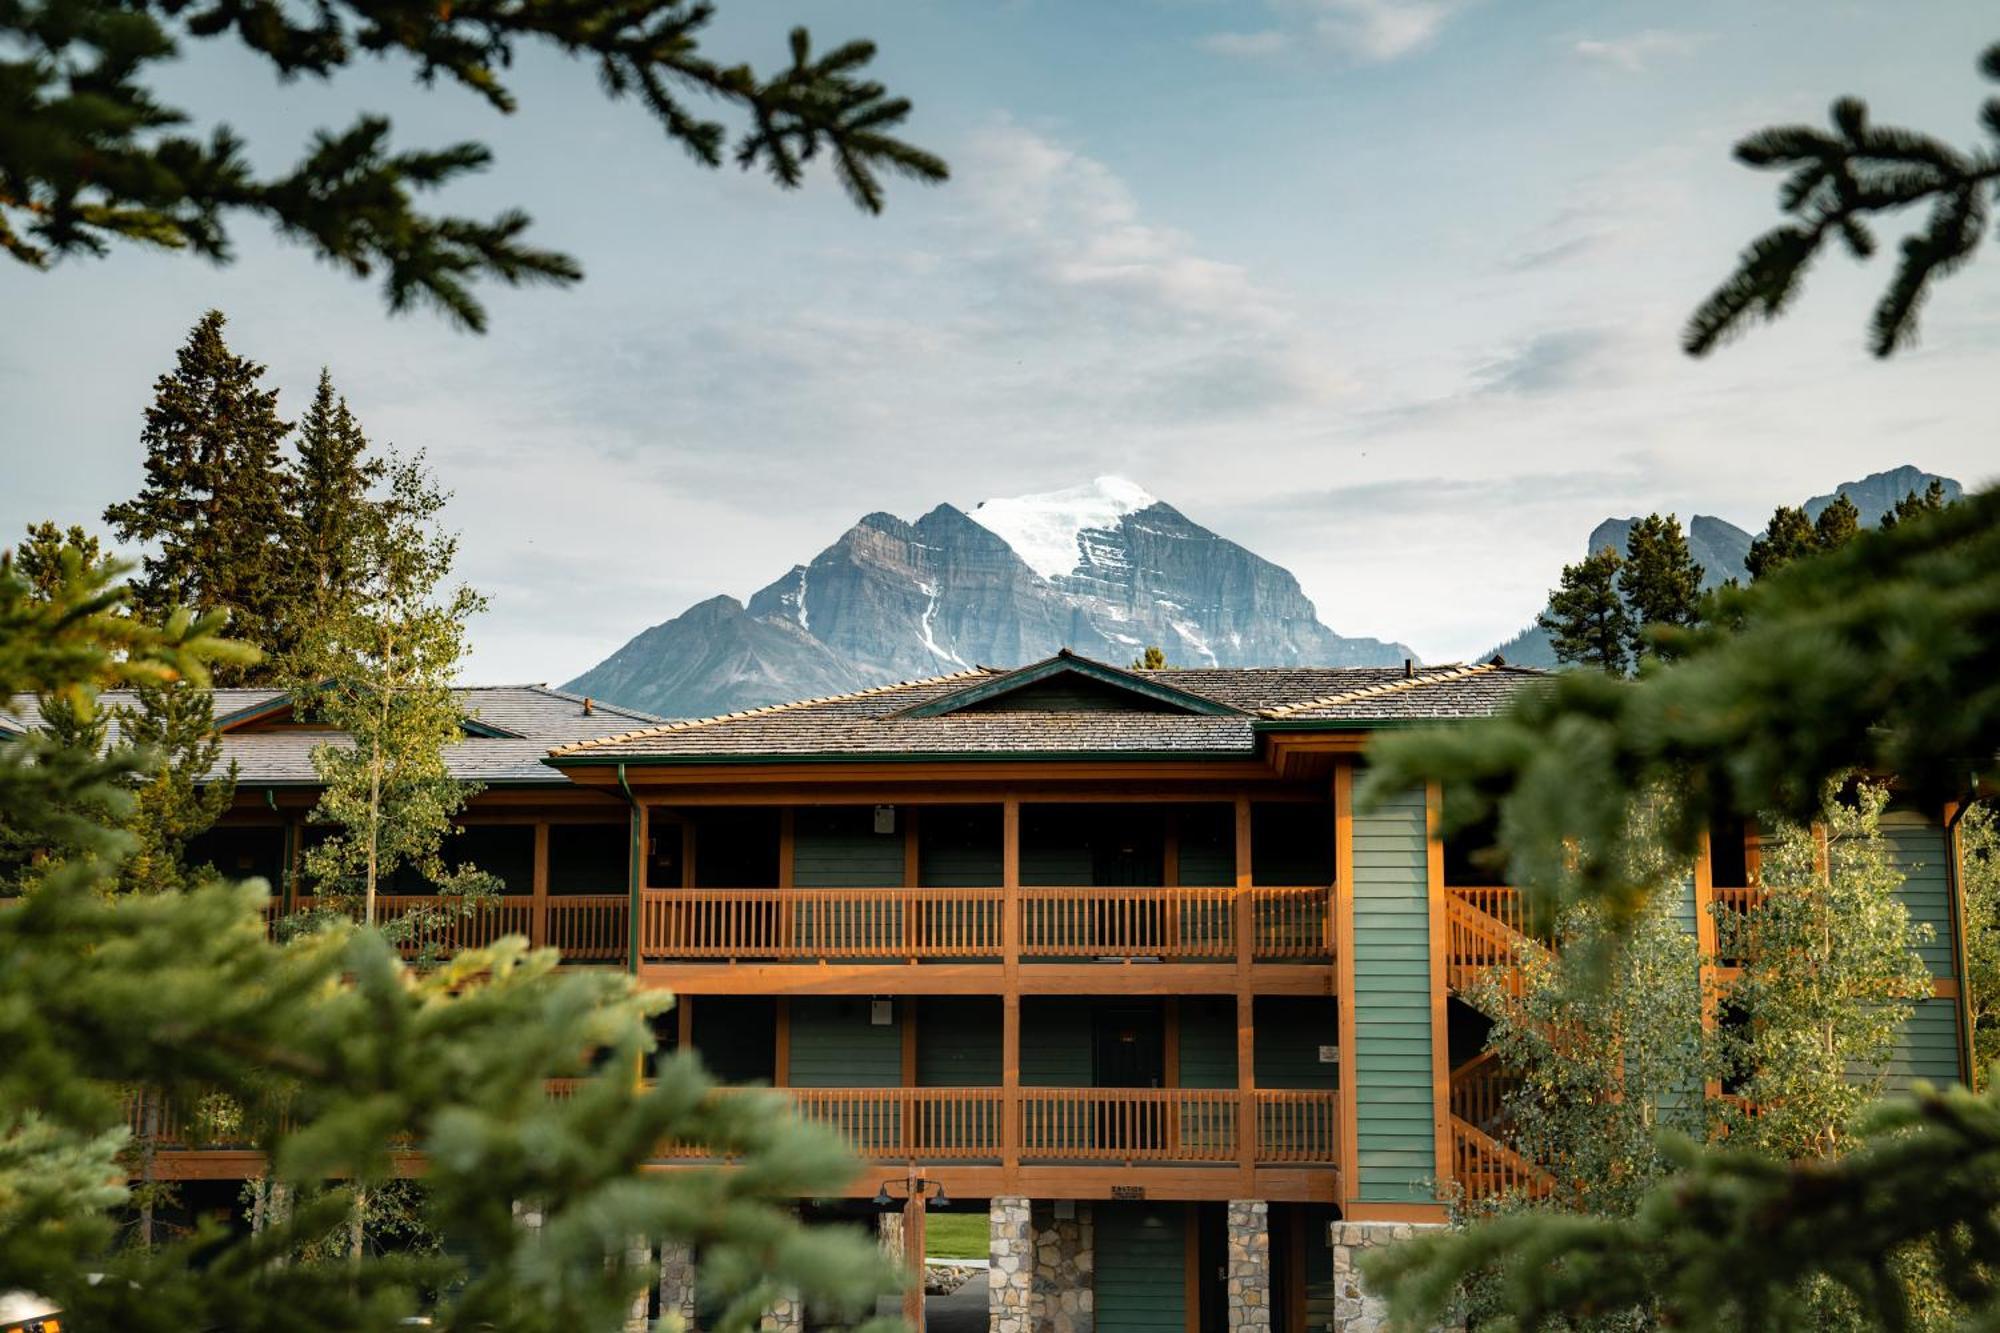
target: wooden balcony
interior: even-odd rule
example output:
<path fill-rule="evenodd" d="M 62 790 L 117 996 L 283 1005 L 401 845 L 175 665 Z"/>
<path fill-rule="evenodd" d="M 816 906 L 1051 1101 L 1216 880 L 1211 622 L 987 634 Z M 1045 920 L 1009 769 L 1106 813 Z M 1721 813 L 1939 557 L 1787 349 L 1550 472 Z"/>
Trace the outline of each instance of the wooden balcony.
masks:
<path fill-rule="evenodd" d="M 1301 962 L 1329 960 L 1333 952 L 1332 889 L 1325 887 L 1175 887 L 1025 886 L 1011 892 L 1001 888 L 787 888 L 646 890 L 641 903 L 641 955 L 647 961 L 1000 961 L 1008 956 L 1011 923 L 1021 961 L 1145 957 L 1166 961 L 1219 962 L 1234 959 L 1245 943 L 1253 960 Z"/>
<path fill-rule="evenodd" d="M 1338 1093 L 1331 1091 L 1204 1089 L 1116 1089 L 1077 1087 L 1022 1087 L 1013 1095 L 1018 1115 L 1007 1116 L 1007 1094 L 1002 1088 L 870 1087 L 784 1089 L 803 1119 L 829 1127 L 846 1139 L 858 1156 L 870 1162 L 993 1165 L 1008 1161 L 1047 1165 L 1234 1167 L 1244 1163 L 1244 1108 L 1248 1097 L 1249 1161 L 1257 1165 L 1333 1168 L 1339 1152 Z M 169 1153 L 207 1152 L 239 1155 L 251 1147 L 227 1131 L 205 1134 L 191 1128 L 191 1119 L 162 1098 L 132 1097 L 127 1100 L 127 1118 L 136 1137 L 151 1133 L 156 1150 Z M 658 1153 L 661 1161 L 721 1160 L 700 1144 L 665 1144 Z M 550 1080 L 551 1097 L 572 1096 L 582 1080 Z M 1017 1141 L 1008 1142 L 1009 1125 L 1019 1125 Z M 719 1089 L 718 1096 L 741 1095 L 741 1089 Z"/>
<path fill-rule="evenodd" d="M 509 934 L 527 937 L 532 943 L 556 948 L 570 962 L 623 962 L 627 956 L 629 897 L 621 894 L 555 896 L 539 899 L 523 895 L 497 895 L 468 906 L 433 895 L 377 895 L 376 918 L 383 925 L 414 919 L 416 926 L 399 940 L 399 951 L 407 958 L 433 957 L 488 945 Z M 296 900 L 293 911 L 309 912 L 323 904 L 321 899 L 305 895 Z M 267 912 L 275 924 L 280 910 L 275 902 Z"/>

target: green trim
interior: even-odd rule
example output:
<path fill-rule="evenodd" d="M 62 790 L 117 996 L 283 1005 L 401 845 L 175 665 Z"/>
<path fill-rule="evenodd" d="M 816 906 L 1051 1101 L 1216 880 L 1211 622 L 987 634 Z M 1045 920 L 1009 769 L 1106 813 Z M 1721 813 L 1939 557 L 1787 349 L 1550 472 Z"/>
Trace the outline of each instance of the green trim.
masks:
<path fill-rule="evenodd" d="M 1504 715 L 1498 713 L 1470 716 L 1437 716 L 1406 718 L 1351 719 L 1254 719 L 1252 731 L 1261 734 L 1296 731 L 1314 732 L 1333 731 L 1366 731 L 1445 726 L 1481 721 Z"/>
<path fill-rule="evenodd" d="M 548 756 L 541 761 L 560 770 L 571 766 L 678 765 L 754 765 L 767 764 L 926 763 L 972 761 L 1017 762 L 1024 760 L 1254 760 L 1258 756 L 1252 749 L 1148 751 L 1122 750 L 1088 751 L 1053 751 L 1020 749 L 1003 751 L 941 752 L 884 752 L 848 751 L 836 753 L 781 754 Z"/>
<path fill-rule="evenodd" d="M 1059 675 L 1078 675 L 1154 701 L 1171 704 L 1191 713 L 1220 716 L 1243 716 L 1242 711 L 1216 701 L 1062 650 L 1055 657 L 976 683 L 887 716 L 913 718 L 942 716 Z"/>

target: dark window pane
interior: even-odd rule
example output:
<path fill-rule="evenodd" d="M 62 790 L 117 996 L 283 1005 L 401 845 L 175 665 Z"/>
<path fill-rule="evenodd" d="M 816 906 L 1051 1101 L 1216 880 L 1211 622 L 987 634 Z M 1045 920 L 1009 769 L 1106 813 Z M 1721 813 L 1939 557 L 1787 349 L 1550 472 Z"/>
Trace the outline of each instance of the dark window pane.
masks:
<path fill-rule="evenodd" d="M 627 855 L 630 832 L 627 824 L 553 824 L 549 834 L 549 892 L 554 895 L 623 893 L 628 888 Z M 678 826 L 669 826 L 678 846 Z"/>
<path fill-rule="evenodd" d="M 1252 807 L 1252 883 L 1262 885 L 1316 886 L 1334 882 L 1335 824 L 1331 803 L 1319 802 L 1254 803 Z"/>

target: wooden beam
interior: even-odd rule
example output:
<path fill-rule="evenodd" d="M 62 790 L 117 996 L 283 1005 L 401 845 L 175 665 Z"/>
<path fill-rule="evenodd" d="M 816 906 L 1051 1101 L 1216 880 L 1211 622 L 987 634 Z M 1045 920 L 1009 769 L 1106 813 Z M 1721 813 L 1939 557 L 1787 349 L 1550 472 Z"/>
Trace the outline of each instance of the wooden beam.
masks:
<path fill-rule="evenodd" d="M 1253 1187 L 1257 1152 L 1257 1110 L 1255 1093 L 1254 1002 L 1250 992 L 1239 989 L 1235 998 L 1237 1038 L 1236 1048 L 1238 1097 L 1238 1163 L 1246 1198 L 1252 1197 L 1247 1191 Z"/>
<path fill-rule="evenodd" d="M 1019 969 L 1022 934 L 1020 878 L 1021 803 L 1017 797 L 1010 795 L 1003 800 L 1003 895 L 1002 910 L 1003 964 L 1007 989 L 1014 990 Z"/>
<path fill-rule="evenodd" d="M 1354 909 L 1353 785 L 1354 761 L 1344 758 L 1338 761 L 1332 778 L 1336 826 L 1336 876 L 1334 909 L 1336 940 L 1336 983 L 1340 1092 L 1340 1190 L 1343 1216 L 1351 1218 L 1359 1183 L 1356 1081 L 1354 951 L 1355 930 Z"/>
<path fill-rule="evenodd" d="M 693 1051 L 693 997 L 685 994 L 676 995 L 675 1007 L 677 1026 L 677 1049 L 684 1051 Z"/>
<path fill-rule="evenodd" d="M 1427 930 L 1429 952 L 1435 1179 L 1439 1197 L 1446 1197 L 1453 1180 L 1453 1158 L 1449 1119 L 1449 1087 L 1450 1065 L 1448 1008 L 1448 962 L 1441 785 L 1432 781 L 1426 788 Z"/>
<path fill-rule="evenodd" d="M 1019 1054 L 1020 1050 L 1020 994 L 1011 992 L 1002 996 L 1003 1011 L 1002 1056 L 1002 1187 L 1010 1188 L 1020 1172 L 1021 1117 L 1019 1092 L 1020 1082 Z"/>
<path fill-rule="evenodd" d="M 1194 1202 L 1183 1204 L 1183 1219 L 1184 1233 L 1183 1260 L 1184 1333 L 1201 1333 L 1201 1297 L 1204 1288 L 1200 1278 L 1199 1209 Z"/>
<path fill-rule="evenodd" d="M 532 884 L 532 903 L 530 923 L 530 942 L 533 947 L 543 947 L 547 942 L 550 854 L 550 824 L 544 819 L 534 824 Z"/>
<path fill-rule="evenodd" d="M 781 1088 L 790 1086 L 789 1074 L 791 1055 L 791 1019 L 790 1000 L 786 997 L 778 997 L 774 1002 L 775 1011 L 774 1022 L 775 1038 L 773 1086 Z"/>
<path fill-rule="evenodd" d="M 677 962 L 650 960 L 641 966 L 640 987 L 710 995 L 894 995 L 913 994 L 994 995 L 998 994 L 1156 996 L 1195 994 L 1234 995 L 1238 989 L 1239 973 L 1234 963 L 1175 964 L 1127 961 L 1020 963 L 1010 970 L 1002 962 L 909 964 L 898 960 L 878 963 Z M 1338 971 L 1321 964 L 1262 962 L 1252 968 L 1247 987 L 1253 994 L 1325 997 L 1336 994 Z"/>
<path fill-rule="evenodd" d="M 1958 801 L 1946 803 L 1940 812 L 1946 847 L 1948 926 L 1951 932 L 1951 951 L 1956 1007 L 1960 1080 L 1967 1088 L 1975 1085 L 1975 1076 L 1981 1073 L 1976 1067 L 1972 986 L 1967 971 L 1966 903 L 1963 882 L 1963 850 L 1959 818 L 1962 813 Z"/>

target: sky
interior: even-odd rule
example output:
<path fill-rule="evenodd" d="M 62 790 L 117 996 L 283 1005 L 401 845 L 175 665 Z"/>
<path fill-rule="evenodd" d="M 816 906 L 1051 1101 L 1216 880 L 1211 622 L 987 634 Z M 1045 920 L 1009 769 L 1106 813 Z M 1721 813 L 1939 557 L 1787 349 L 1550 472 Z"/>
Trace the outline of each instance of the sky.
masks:
<path fill-rule="evenodd" d="M 905 135 L 950 161 L 945 186 L 893 182 L 884 216 L 858 213 L 823 173 L 787 193 L 757 174 L 699 169 L 633 103 L 608 101 L 588 67 L 536 53 L 509 72 L 522 106 L 511 118 L 395 64 L 366 63 L 331 83 L 287 83 L 213 43 L 197 43 L 163 81 L 164 96 L 245 136 L 260 167 L 281 170 L 316 129 L 387 113 L 401 146 L 487 141 L 494 167 L 442 194 L 440 205 L 482 215 L 521 205 L 537 220 L 530 239 L 580 258 L 587 280 L 572 289 L 486 290 L 492 332 L 467 335 L 427 311 L 390 317 L 377 290 L 241 219 L 231 266 L 130 249 L 37 273 L 0 261 L 0 539 L 43 517 L 87 523 L 140 486 L 140 415 L 187 328 L 211 306 L 296 415 L 325 365 L 378 444 L 424 451 L 453 499 L 464 576 L 492 599 L 474 630 L 473 680 L 567 680 L 641 630 L 721 591 L 743 598 L 878 509 L 905 516 L 1119 474 L 1295 573 L 1331 628 L 1410 643 L 1429 662 L 1468 658 L 1520 629 L 1602 517 L 1664 509 L 1760 527 L 1772 508 L 1906 461 L 1975 484 L 2000 478 L 2000 260 L 1988 256 L 1936 290 L 1915 351 L 1878 363 L 1862 339 L 1886 261 L 1823 260 L 1789 317 L 1697 362 L 1677 351 L 1678 328 L 1748 239 L 1777 220 L 1773 180 L 1730 160 L 1734 140 L 1770 122 L 1821 121 L 1834 95 L 1863 95 L 1879 118 L 1977 142 L 1977 53 L 2000 29 L 1974 0 L 1624 3 L 1524 0 L 728 0 L 706 43 L 714 53 L 769 67 L 800 20 L 822 45 L 859 35 L 879 43 L 878 76 L 915 104 Z"/>

